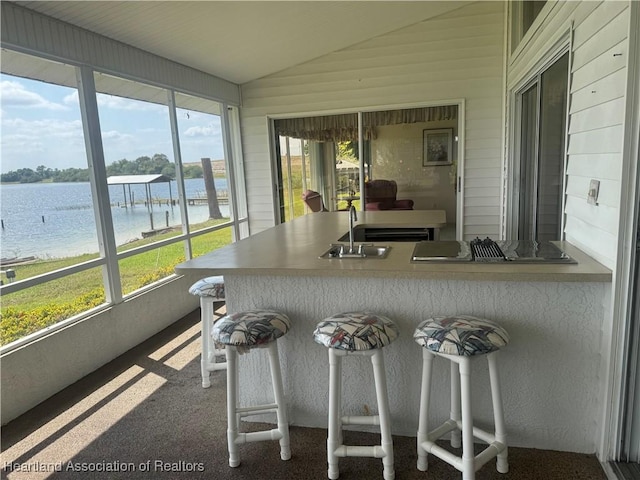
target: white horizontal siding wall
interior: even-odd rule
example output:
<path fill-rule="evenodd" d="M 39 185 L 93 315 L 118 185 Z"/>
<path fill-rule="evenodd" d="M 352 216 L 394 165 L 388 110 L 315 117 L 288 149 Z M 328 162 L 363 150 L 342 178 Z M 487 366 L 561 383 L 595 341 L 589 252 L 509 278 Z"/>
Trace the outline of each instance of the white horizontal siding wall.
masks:
<path fill-rule="evenodd" d="M 627 50 L 629 23 L 629 3 L 624 1 L 586 2 L 558 2 L 542 12 L 545 16 L 536 29 L 525 37 L 526 46 L 510 62 L 508 69 L 508 85 L 515 85 L 527 77 L 555 44 L 560 33 L 566 32 L 572 21 L 574 30 L 573 36 L 567 152 L 568 156 L 565 216 L 565 235 L 568 240 L 612 269 L 615 263 L 618 226 L 624 126 Z M 600 193 L 598 205 L 587 204 L 587 194 L 591 178 L 600 181 Z"/>
<path fill-rule="evenodd" d="M 251 230 L 255 233 L 273 225 L 275 221 L 267 117 L 272 116 L 289 116 L 322 114 L 403 106 L 461 99 L 466 101 L 465 151 L 464 230 L 466 238 L 481 235 L 498 236 L 500 223 L 499 208 L 500 200 L 501 156 L 504 16 L 505 2 L 478 2 L 447 14 L 373 39 L 242 86 L 242 126 Z"/>
<path fill-rule="evenodd" d="M 572 73 L 568 152 L 568 178 L 566 202 L 566 238 L 612 268 L 615 263 L 618 229 L 622 164 L 623 124 L 625 109 L 624 89 L 626 84 L 627 42 L 629 23 L 629 10 L 627 2 L 606 2 L 598 6 L 584 22 L 575 27 Z M 587 204 L 587 194 L 591 178 L 600 181 L 600 193 L 597 205 Z"/>

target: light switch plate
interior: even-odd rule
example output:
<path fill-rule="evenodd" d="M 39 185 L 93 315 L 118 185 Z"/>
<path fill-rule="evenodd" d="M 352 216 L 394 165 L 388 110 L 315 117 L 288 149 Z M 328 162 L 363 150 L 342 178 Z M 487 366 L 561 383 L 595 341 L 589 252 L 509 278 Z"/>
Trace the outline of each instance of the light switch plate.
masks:
<path fill-rule="evenodd" d="M 591 179 L 587 199 L 588 203 L 593 205 L 597 205 L 599 203 L 597 203 L 599 192 L 599 188 L 600 182 L 599 180 Z"/>

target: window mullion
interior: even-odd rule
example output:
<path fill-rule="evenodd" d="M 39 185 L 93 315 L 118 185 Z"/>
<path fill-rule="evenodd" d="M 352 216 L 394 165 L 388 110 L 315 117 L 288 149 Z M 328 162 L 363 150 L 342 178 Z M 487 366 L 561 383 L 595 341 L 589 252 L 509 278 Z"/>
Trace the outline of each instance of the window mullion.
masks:
<path fill-rule="evenodd" d="M 236 185 L 236 173 L 235 168 L 236 164 L 232 148 L 231 127 L 229 115 L 229 106 L 223 102 L 221 110 L 221 126 L 222 132 L 225 167 L 228 174 L 228 192 L 232 219 L 234 227 L 234 242 L 240 239 L 238 207 Z"/>
<path fill-rule="evenodd" d="M 106 171 L 93 72 L 90 67 L 76 67 L 76 75 L 87 157 L 94 210 L 100 254 L 106 261 L 102 269 L 107 303 L 120 303 L 122 299 L 122 291 L 119 270 L 116 244 L 111 213 Z"/>
<path fill-rule="evenodd" d="M 179 206 L 181 214 L 182 224 L 182 232 L 186 234 L 189 233 L 188 206 L 185 190 L 183 170 L 181 151 L 179 137 L 179 131 L 176 108 L 175 96 L 173 90 L 167 90 L 168 106 L 173 149 L 174 153 L 174 159 L 176 167 L 176 178 L 179 200 Z M 193 255 L 190 237 L 187 237 L 184 246 L 186 259 L 192 259 Z"/>

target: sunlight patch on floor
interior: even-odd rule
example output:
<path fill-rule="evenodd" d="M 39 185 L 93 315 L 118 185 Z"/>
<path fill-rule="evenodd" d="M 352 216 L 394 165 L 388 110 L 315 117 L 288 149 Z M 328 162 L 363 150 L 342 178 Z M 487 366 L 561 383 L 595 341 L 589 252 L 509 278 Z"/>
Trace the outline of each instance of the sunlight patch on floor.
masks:
<path fill-rule="evenodd" d="M 99 437 L 148 398 L 165 383 L 165 379 L 138 366 L 133 366 L 47 423 L 31 434 L 2 453 L 2 464 L 9 480 L 29 480 L 46 479 L 56 474 L 56 470 L 64 472 L 69 468 L 69 462 L 91 442 Z M 47 439 L 47 443 L 37 443 L 38 439 Z M 60 452 L 64 452 L 64 458 L 60 457 Z"/>
<path fill-rule="evenodd" d="M 200 356 L 201 343 L 200 332 L 200 323 L 198 323 L 164 345 L 159 348 L 148 356 L 151 359 L 162 363 L 167 366 L 176 370 L 181 370 L 188 364 Z"/>

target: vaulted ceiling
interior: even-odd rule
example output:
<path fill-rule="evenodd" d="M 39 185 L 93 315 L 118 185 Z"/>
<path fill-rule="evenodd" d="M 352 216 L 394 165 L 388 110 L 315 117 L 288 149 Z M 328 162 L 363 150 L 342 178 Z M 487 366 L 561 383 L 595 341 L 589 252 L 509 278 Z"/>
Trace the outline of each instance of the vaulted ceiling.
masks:
<path fill-rule="evenodd" d="M 472 2 L 458 1 L 209 1 L 19 1 L 14 3 L 66 22 L 238 84 L 242 84 L 421 21 L 454 10 Z"/>

